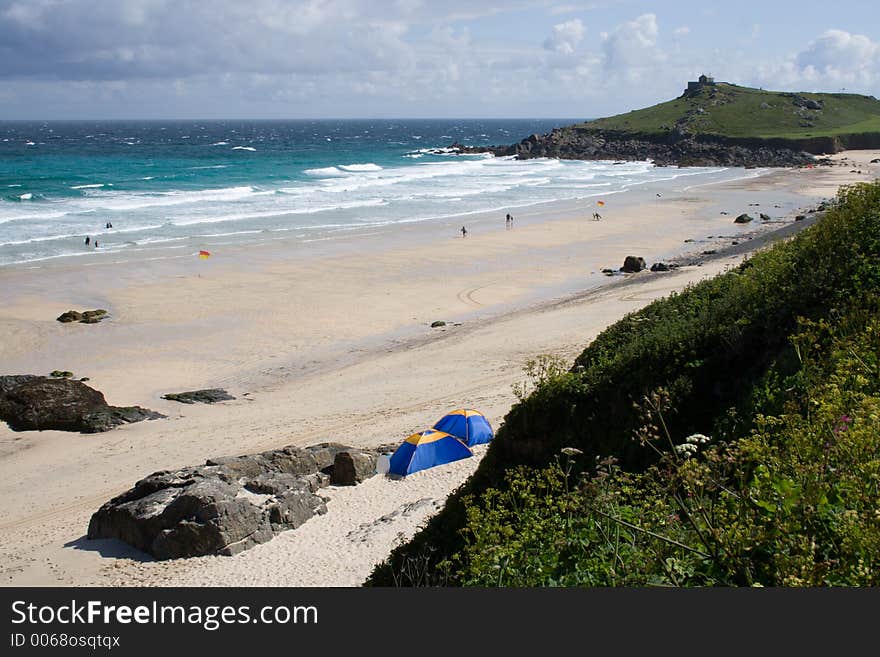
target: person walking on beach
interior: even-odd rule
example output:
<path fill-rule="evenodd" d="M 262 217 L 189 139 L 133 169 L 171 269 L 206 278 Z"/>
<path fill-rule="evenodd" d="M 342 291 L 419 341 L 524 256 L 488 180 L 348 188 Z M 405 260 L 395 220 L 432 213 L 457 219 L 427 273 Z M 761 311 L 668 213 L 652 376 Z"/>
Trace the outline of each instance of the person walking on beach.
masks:
<path fill-rule="evenodd" d="M 463 239 L 467 237 L 467 230 L 465 226 L 462 226 L 461 231 Z"/>
<path fill-rule="evenodd" d="M 597 212 L 596 211 L 593 215 L 594 220 L 597 221 L 601 220 L 601 215 Z"/>

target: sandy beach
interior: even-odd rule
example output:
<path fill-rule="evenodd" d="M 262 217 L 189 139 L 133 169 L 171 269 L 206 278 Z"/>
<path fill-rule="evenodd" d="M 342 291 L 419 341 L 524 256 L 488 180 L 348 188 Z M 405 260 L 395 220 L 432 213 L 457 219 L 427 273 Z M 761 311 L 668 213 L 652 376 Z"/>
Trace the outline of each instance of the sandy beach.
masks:
<path fill-rule="evenodd" d="M 44 374 L 60 368 L 85 378 L 114 405 L 142 405 L 168 415 L 167 419 L 128 425 L 103 434 L 83 435 L 53 431 L 16 433 L 0 425 L 0 585 L 357 586 L 399 541 L 407 539 L 476 468 L 480 455 L 396 481 L 377 476 L 354 488 L 327 488 L 328 513 L 237 556 L 156 562 L 118 542 L 84 540 L 89 517 L 101 504 L 153 471 L 202 463 L 208 458 L 332 440 L 366 448 L 399 440 L 430 425 L 451 408 L 482 409 L 496 428 L 516 399 L 511 389 L 527 359 L 548 352 L 572 360 L 597 333 L 630 311 L 738 263 L 751 247 L 767 242 L 774 230 L 795 225 L 794 217 L 835 194 L 840 185 L 880 177 L 879 151 L 851 151 L 832 156 L 836 166 L 745 173 L 741 180 L 681 188 L 662 197 L 635 191 L 614 197 L 593 222 L 594 207 L 567 202 L 518 211 L 514 228 L 506 229 L 502 215 L 468 218 L 468 237 L 460 237 L 458 224 L 426 225 L 293 249 L 285 242 L 220 250 L 207 261 L 171 253 L 149 260 L 59 261 L 37 267 L 0 267 L 0 374 Z M 672 272 L 606 276 L 601 269 L 620 267 L 626 255 L 643 256 L 649 264 L 678 256 L 685 265 Z M 214 405 L 183 405 L 161 399 L 166 392 L 223 387 L 238 399 Z M 95 325 L 61 324 L 54 319 L 65 310 L 99 308 L 110 311 L 110 320 Z M 757 219 L 749 225 L 735 225 L 732 218 L 746 211 Z M 448 325 L 431 329 L 437 319 Z"/>

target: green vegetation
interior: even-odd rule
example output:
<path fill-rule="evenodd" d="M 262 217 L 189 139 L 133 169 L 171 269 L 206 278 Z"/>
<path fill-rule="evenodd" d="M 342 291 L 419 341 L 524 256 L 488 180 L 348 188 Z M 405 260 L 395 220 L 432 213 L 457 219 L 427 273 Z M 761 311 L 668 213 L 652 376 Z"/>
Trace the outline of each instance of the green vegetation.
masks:
<path fill-rule="evenodd" d="M 55 378 L 71 378 L 74 376 L 72 372 L 68 371 L 55 370 L 50 373 L 49 376 Z"/>
<path fill-rule="evenodd" d="M 767 91 L 723 83 L 712 86 L 704 86 L 693 95 L 685 95 L 670 101 L 611 117 L 586 122 L 566 129 L 611 130 L 657 136 L 671 133 L 678 125 L 691 133 L 740 138 L 777 138 L 795 140 L 823 137 L 835 137 L 865 133 L 880 133 L 880 101 L 872 97 L 853 94 L 792 93 Z M 821 103 L 821 109 L 812 109 L 795 104 L 799 98 Z"/>
<path fill-rule="evenodd" d="M 399 548 L 373 573 L 371 584 L 546 585 L 879 585 L 880 576 L 880 299 L 880 182 L 845 187 L 822 219 L 793 239 L 758 254 L 738 268 L 631 314 L 602 333 L 579 357 L 570 372 L 561 371 L 549 357 L 526 366 L 531 385 L 521 387 L 522 401 L 511 410 L 476 474 L 410 543 Z"/>

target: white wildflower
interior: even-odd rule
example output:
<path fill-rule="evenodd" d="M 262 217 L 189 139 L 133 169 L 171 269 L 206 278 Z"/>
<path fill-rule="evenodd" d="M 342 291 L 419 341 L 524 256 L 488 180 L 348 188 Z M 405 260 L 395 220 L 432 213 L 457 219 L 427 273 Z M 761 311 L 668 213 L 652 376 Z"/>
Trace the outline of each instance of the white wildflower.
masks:
<path fill-rule="evenodd" d="M 677 455 L 683 458 L 690 458 L 696 454 L 698 448 L 695 444 L 683 443 L 675 446 L 674 450 Z"/>

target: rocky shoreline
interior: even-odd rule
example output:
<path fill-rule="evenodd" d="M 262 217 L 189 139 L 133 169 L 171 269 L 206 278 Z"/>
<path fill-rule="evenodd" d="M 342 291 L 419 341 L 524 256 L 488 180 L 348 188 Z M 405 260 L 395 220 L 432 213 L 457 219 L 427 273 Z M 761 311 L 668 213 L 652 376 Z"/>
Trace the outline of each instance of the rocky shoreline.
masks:
<path fill-rule="evenodd" d="M 450 145 L 452 151 L 461 154 L 491 153 L 497 156 L 513 156 L 517 159 L 548 158 L 578 160 L 653 161 L 656 166 L 723 166 L 753 168 L 758 167 L 792 167 L 827 163 L 805 151 L 796 150 L 770 141 L 721 138 L 716 138 L 706 135 L 695 136 L 687 133 L 672 132 L 668 135 L 654 136 L 596 130 L 575 126 L 555 129 L 543 135 L 533 134 L 514 144 L 503 146 L 468 146 L 457 143 Z"/>

